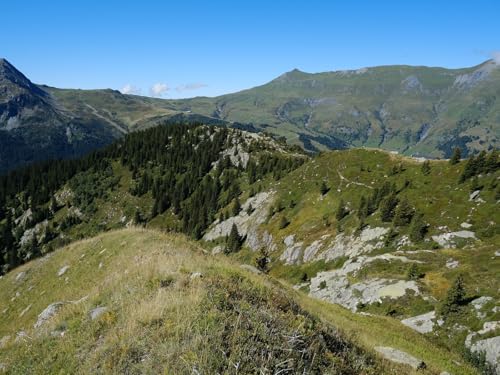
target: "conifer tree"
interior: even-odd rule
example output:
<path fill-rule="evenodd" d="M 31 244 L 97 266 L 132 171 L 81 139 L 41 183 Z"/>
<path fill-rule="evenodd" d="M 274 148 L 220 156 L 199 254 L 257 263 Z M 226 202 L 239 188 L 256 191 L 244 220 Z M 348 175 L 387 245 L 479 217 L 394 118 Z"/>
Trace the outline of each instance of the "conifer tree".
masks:
<path fill-rule="evenodd" d="M 342 199 L 341 199 L 338 206 L 336 213 L 336 217 L 337 221 L 341 221 L 344 217 L 348 215 L 349 212 L 345 206 L 344 200 Z"/>
<path fill-rule="evenodd" d="M 330 190 L 325 181 L 322 181 L 320 188 L 320 192 L 322 196 L 323 195 L 327 194 L 329 190 Z"/>
<path fill-rule="evenodd" d="M 279 227 L 279 229 L 283 229 L 287 227 L 290 223 L 288 219 L 287 220 L 286 216 L 282 216 L 280 220 Z"/>
<path fill-rule="evenodd" d="M 453 165 L 457 164 L 460 162 L 461 158 L 461 150 L 459 147 L 455 147 L 457 148 L 454 148 L 453 153 L 449 161 L 450 164 Z"/>
<path fill-rule="evenodd" d="M 429 160 L 425 160 L 422 165 L 421 168 L 422 173 L 425 175 L 429 175 L 431 171 L 431 167 L 430 162 Z"/>
<path fill-rule="evenodd" d="M 409 237 L 412 241 L 417 242 L 422 241 L 424 238 L 427 231 L 427 225 L 424 221 L 423 218 L 423 214 L 419 212 L 418 212 L 416 213 L 415 213 L 412 219 L 409 232 Z"/>
<path fill-rule="evenodd" d="M 448 317 L 452 313 L 458 312 L 465 299 L 466 294 L 463 276 L 459 275 L 454 281 L 452 285 L 448 291 L 446 297 L 441 303 L 438 309 L 439 315 L 444 318 Z"/>
<path fill-rule="evenodd" d="M 368 203 L 365 196 L 363 195 L 362 194 L 361 199 L 359 202 L 358 211 L 358 219 L 361 220 L 365 220 L 368 215 Z"/>
<path fill-rule="evenodd" d="M 390 222 L 393 219 L 394 215 L 395 209 L 399 201 L 395 194 L 391 193 L 390 195 L 383 199 L 380 205 L 380 209 L 381 217 L 382 221 L 386 222 Z"/>
<path fill-rule="evenodd" d="M 396 208 L 393 223 L 396 226 L 406 226 L 410 223 L 415 212 L 414 208 L 410 204 L 407 198 L 403 198 Z"/>
<path fill-rule="evenodd" d="M 230 253 L 234 253 L 240 250 L 242 246 L 243 242 L 243 240 L 238 231 L 237 225 L 233 223 L 230 233 L 227 239 L 226 247 L 225 252 L 229 254 Z"/>
<path fill-rule="evenodd" d="M 237 216 L 241 210 L 241 205 L 238 197 L 236 197 L 236 198 L 233 205 L 232 212 L 233 216 Z"/>

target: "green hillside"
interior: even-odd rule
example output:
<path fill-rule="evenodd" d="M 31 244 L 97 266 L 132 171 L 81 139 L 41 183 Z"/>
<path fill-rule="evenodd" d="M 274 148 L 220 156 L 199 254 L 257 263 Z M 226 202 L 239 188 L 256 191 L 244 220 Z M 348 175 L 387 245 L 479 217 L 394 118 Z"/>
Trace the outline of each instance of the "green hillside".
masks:
<path fill-rule="evenodd" d="M 184 111 L 189 110 L 227 120 L 253 124 L 258 128 L 284 136 L 293 143 L 302 145 L 310 150 L 366 146 L 398 151 L 410 155 L 420 155 L 438 157 L 448 157 L 455 146 L 460 146 L 465 151 L 473 151 L 491 147 L 498 147 L 500 114 L 499 91 L 500 70 L 492 60 L 478 66 L 464 69 L 452 69 L 406 66 L 389 66 L 313 74 L 293 70 L 264 85 L 247 90 L 214 98 L 198 98 L 169 102 L 173 107 Z"/>
<path fill-rule="evenodd" d="M 500 164 L 498 151 L 484 152 L 464 160 L 445 161 L 416 159 L 374 149 L 356 149 L 326 152 L 313 157 L 268 136 L 224 127 L 179 124 L 161 126 L 129 134 L 109 147 L 78 160 L 41 164 L 13 172 L 0 180 L 0 246 L 2 271 L 12 278 L 25 263 L 39 257 L 50 257 L 54 251 L 77 240 L 94 237 L 102 232 L 136 226 L 171 232 L 182 232 L 198 242 L 207 254 L 256 267 L 263 273 L 298 291 L 296 297 L 319 317 L 359 339 L 357 343 L 370 352 L 380 346 L 401 350 L 425 362 L 431 374 L 446 370 L 454 374 L 469 373 L 471 363 L 486 374 L 493 374 L 495 341 L 499 338 L 500 300 L 498 275 L 500 268 L 499 194 Z"/>
<path fill-rule="evenodd" d="M 0 279 L 2 318 L 0 325 L 1 348 L 0 355 L 1 371 L 13 374 L 80 373 L 159 373 L 190 374 L 194 371 L 202 373 L 275 373 L 281 370 L 290 373 L 368 374 L 413 373 L 410 368 L 383 361 L 375 355 L 373 344 L 405 343 L 405 349 L 426 359 L 427 368 L 417 373 L 437 374 L 445 368 L 456 374 L 474 374 L 471 368 L 452 364 L 460 359 L 401 326 L 396 328 L 392 322 L 356 316 L 302 296 L 268 277 L 247 271 L 224 258 L 204 254 L 201 248 L 180 236 L 139 229 L 129 229 L 107 233 L 91 239 L 74 243 L 42 259 L 28 263 Z M 333 325 L 343 321 L 347 322 L 345 331 Z M 384 326 L 395 330 L 375 335 Z M 357 334 L 351 333 L 355 321 Z"/>

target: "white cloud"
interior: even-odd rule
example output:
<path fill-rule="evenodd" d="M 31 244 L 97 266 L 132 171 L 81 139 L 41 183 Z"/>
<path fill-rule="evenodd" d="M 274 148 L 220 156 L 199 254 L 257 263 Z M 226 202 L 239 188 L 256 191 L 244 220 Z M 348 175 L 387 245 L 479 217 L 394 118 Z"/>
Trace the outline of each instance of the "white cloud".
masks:
<path fill-rule="evenodd" d="M 139 95 L 141 94 L 141 89 L 135 86 L 128 83 L 120 90 L 122 94 Z"/>
<path fill-rule="evenodd" d="M 493 51 L 491 54 L 492 59 L 496 62 L 495 63 L 500 65 L 500 51 L 496 50 L 498 51 Z"/>
<path fill-rule="evenodd" d="M 207 84 L 201 83 L 187 83 L 189 84 L 181 85 L 176 87 L 176 91 L 180 93 L 185 91 L 189 91 L 196 90 L 209 86 Z"/>
<path fill-rule="evenodd" d="M 170 88 L 164 83 L 156 83 L 150 88 L 150 92 L 151 96 L 156 97 L 160 97 L 164 95 Z"/>

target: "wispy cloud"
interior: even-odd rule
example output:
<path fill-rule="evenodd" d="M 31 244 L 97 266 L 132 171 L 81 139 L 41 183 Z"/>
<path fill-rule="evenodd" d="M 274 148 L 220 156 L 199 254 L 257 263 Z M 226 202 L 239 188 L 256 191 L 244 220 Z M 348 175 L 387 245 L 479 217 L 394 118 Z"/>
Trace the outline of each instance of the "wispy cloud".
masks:
<path fill-rule="evenodd" d="M 154 97 L 160 97 L 164 95 L 170 88 L 164 83 L 155 83 L 150 89 L 150 95 Z"/>
<path fill-rule="evenodd" d="M 492 59 L 497 63 L 495 64 L 499 64 L 500 66 L 500 50 L 496 50 L 498 51 L 493 51 L 491 54 Z"/>
<path fill-rule="evenodd" d="M 141 89 L 135 86 L 128 83 L 120 90 L 122 94 L 139 95 L 141 94 Z"/>
<path fill-rule="evenodd" d="M 189 84 L 181 85 L 176 87 L 176 91 L 180 93 L 187 91 L 191 91 L 200 89 L 208 86 L 207 84 L 201 83 L 187 83 Z"/>

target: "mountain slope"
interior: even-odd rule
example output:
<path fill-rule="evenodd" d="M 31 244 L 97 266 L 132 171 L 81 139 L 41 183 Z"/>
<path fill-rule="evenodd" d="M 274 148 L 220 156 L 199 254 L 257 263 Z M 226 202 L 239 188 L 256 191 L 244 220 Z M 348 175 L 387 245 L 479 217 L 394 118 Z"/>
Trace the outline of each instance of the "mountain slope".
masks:
<path fill-rule="evenodd" d="M 486 366 L 480 346 L 499 339 L 500 299 L 497 274 L 500 268 L 498 211 L 500 162 L 498 152 L 482 153 L 465 161 L 426 161 L 377 150 L 354 149 L 324 153 L 311 158 L 263 134 L 210 126 L 169 125 L 130 134 L 108 148 L 80 160 L 60 162 L 16 172 L 0 180 L 0 246 L 4 271 L 10 269 L 74 240 L 134 224 L 188 234 L 214 255 L 224 253 L 238 261 L 258 266 L 307 295 L 343 307 L 331 312 L 331 318 L 338 316 L 338 324 L 355 333 L 358 316 L 374 315 L 371 325 L 377 325 L 377 343 L 365 330 L 363 342 L 372 345 L 395 346 L 436 365 L 440 369 L 450 368 L 445 356 L 407 345 L 390 333 L 404 324 L 434 343 L 481 366 Z M 462 274 L 464 294 L 452 313 L 441 313 L 452 286 Z M 346 315 L 344 308 L 358 315 Z M 488 360 L 496 353 L 488 351 Z"/>
<path fill-rule="evenodd" d="M 312 150 L 317 149 L 367 146 L 399 151 L 408 154 L 442 157 L 449 157 L 454 146 L 461 146 L 465 152 L 499 146 L 500 133 L 500 69 L 494 61 L 488 61 L 476 67 L 461 69 L 451 69 L 407 66 L 389 66 L 312 74 L 296 70 L 289 72 L 262 86 L 214 98 L 198 98 L 169 102 L 175 108 L 213 116 L 224 120 L 251 123 L 261 129 L 285 136 L 291 141 Z"/>
<path fill-rule="evenodd" d="M 362 350 L 351 343 L 330 325 L 322 323 L 299 305 L 292 293 L 269 280 L 255 276 L 224 260 L 204 255 L 199 247 L 181 237 L 136 229 L 110 233 L 72 245 L 53 254 L 50 258 L 31 263 L 0 281 L 2 297 L 2 308 L 6 308 L 0 327 L 0 337 L 5 337 L 0 355 L 0 361 L 11 374 L 71 372 L 78 373 L 245 373 L 285 371 L 289 373 L 352 373 L 367 374 L 384 373 L 389 371 Z M 48 313 L 39 315 L 48 306 L 57 306 Z"/>
<path fill-rule="evenodd" d="M 207 124 L 224 124 L 251 130 L 267 131 L 285 137 L 290 142 L 311 151 L 366 146 L 398 151 L 410 155 L 421 155 L 435 157 L 448 157 L 455 146 L 461 147 L 464 154 L 498 147 L 500 135 L 500 68 L 491 60 L 473 68 L 455 69 L 403 66 L 387 66 L 345 71 L 310 74 L 295 70 L 287 73 L 264 85 L 236 93 L 213 98 L 198 98 L 179 100 L 165 100 L 122 94 L 114 90 L 84 90 L 60 89 L 34 84 L 2 58 L 0 64 L 0 173 L 35 161 L 79 156 L 108 144 L 131 131 L 144 129 L 166 121 L 203 122 Z"/>
<path fill-rule="evenodd" d="M 403 327 L 369 317 L 358 317 L 305 297 L 264 275 L 256 275 L 221 257 L 213 257 L 204 253 L 200 247 L 181 236 L 131 228 L 107 233 L 91 239 L 75 243 L 44 258 L 29 263 L 0 279 L 0 299 L 3 312 L 0 322 L 0 371 L 14 374 L 71 372 L 76 373 L 173 373 L 180 374 L 205 373 L 278 373 L 381 374 L 407 373 L 437 374 L 444 368 L 456 374 L 475 374 L 471 367 L 452 364 L 460 358 Z M 382 361 L 374 352 L 372 345 L 407 342 L 405 349 L 415 354 L 423 354 L 428 368 L 417 372 L 406 366 Z M 360 326 L 363 337 L 370 336 L 370 342 L 358 342 L 348 328 L 348 334 L 338 330 L 333 323 L 342 319 Z M 373 336 L 368 333 L 383 328 L 386 334 Z M 392 330 L 390 342 L 386 333 Z"/>
<path fill-rule="evenodd" d="M 117 137 L 118 132 L 99 118 L 85 118 L 72 115 L 61 106 L 49 92 L 30 82 L 27 78 L 4 59 L 0 59 L 0 173 L 18 166 L 39 160 L 73 157 L 78 156 L 108 144 Z"/>

